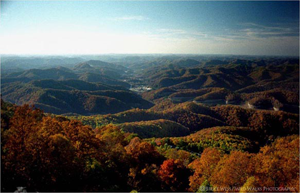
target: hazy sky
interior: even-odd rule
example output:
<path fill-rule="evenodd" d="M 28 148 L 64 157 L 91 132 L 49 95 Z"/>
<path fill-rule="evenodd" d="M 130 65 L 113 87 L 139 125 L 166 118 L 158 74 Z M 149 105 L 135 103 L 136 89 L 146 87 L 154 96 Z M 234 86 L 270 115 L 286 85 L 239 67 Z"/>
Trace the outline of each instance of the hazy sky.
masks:
<path fill-rule="evenodd" d="M 275 2 L 269 1 L 265 2 L 255 1 L 249 2 L 233 1 L 227 2 L 221 1 L 114 1 L 6 1 L 1 3 L 0 32 L 0 54 L 92 54 L 115 53 L 181 53 L 204 54 L 235 54 L 258 55 L 299 55 L 299 1 L 285 2 Z"/>

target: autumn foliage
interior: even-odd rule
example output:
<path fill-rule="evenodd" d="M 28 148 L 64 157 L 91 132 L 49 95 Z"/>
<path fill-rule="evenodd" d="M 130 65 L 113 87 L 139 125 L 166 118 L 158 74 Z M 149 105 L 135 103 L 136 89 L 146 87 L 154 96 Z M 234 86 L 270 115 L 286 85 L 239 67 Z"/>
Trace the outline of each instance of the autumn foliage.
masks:
<path fill-rule="evenodd" d="M 1 165 L 2 179 L 2 191 L 15 191 L 16 187 L 23 186 L 29 191 L 129 191 L 133 190 L 140 191 L 201 191 L 203 187 L 208 187 L 215 191 L 227 191 L 236 187 L 246 190 L 250 188 L 255 189 L 262 187 L 289 187 L 289 191 L 295 192 L 299 191 L 299 146 L 299 135 L 291 135 L 284 137 L 274 137 L 274 141 L 260 148 L 260 151 L 250 153 L 234 145 L 241 139 L 248 141 L 253 138 L 246 138 L 248 134 L 247 128 L 223 127 L 212 128 L 181 138 L 142 139 L 131 133 L 124 132 L 117 126 L 110 124 L 94 129 L 88 126 L 83 125 L 80 121 L 70 120 L 61 116 L 47 116 L 40 110 L 26 105 L 18 107 L 4 105 L 1 128 L 2 136 L 2 161 Z M 193 146 L 187 144 L 200 144 L 205 140 L 198 152 L 194 152 Z M 243 135 L 245 138 L 238 138 L 237 135 Z M 221 142 L 225 143 L 224 149 Z"/>
<path fill-rule="evenodd" d="M 187 191 L 189 182 L 186 176 L 190 176 L 191 172 L 188 168 L 186 168 L 181 160 L 176 159 L 176 160 L 173 159 L 169 159 L 164 161 L 159 170 L 158 173 L 161 179 L 165 184 L 164 189 L 170 191 Z"/>

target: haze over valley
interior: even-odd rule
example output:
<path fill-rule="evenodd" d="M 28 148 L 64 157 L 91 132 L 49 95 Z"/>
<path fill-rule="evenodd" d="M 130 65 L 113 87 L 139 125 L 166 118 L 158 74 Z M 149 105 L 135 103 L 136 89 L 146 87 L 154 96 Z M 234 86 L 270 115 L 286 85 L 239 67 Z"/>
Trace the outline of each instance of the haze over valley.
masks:
<path fill-rule="evenodd" d="M 270 1 L 266 2 L 178 1 L 112 1 L 1 1 L 0 43 L 1 67 L 1 191 L 58 192 L 251 192 L 299 192 L 299 1 L 284 2 Z"/>

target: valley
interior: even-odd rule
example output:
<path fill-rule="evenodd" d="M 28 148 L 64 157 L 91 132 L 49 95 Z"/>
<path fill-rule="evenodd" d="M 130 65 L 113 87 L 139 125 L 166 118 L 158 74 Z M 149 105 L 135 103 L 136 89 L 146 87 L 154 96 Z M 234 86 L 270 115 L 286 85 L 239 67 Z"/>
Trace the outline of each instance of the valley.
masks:
<path fill-rule="evenodd" d="M 75 182 L 69 178 L 66 182 L 63 178 L 71 172 L 73 177 L 80 175 L 84 182 L 78 181 L 73 191 L 117 191 L 121 190 L 156 191 L 196 191 L 207 182 L 203 177 L 206 167 L 203 162 L 213 165 L 208 178 L 211 187 L 231 187 L 230 183 L 220 183 L 218 174 L 224 179 L 228 178 L 241 186 L 255 175 L 256 187 L 269 186 L 273 183 L 288 183 L 295 187 L 294 181 L 297 177 L 294 169 L 282 166 L 282 173 L 275 178 L 267 177 L 273 174 L 272 170 L 260 172 L 255 169 L 247 171 L 245 179 L 232 179 L 219 171 L 231 167 L 231 159 L 238 157 L 235 161 L 237 170 L 244 170 L 257 162 L 268 164 L 273 154 L 279 154 L 281 158 L 272 161 L 279 165 L 286 161 L 293 162 L 299 151 L 296 147 L 299 141 L 299 59 L 284 57 L 218 56 L 194 55 L 112 56 L 100 55 L 95 56 L 49 58 L 43 57 L 19 59 L 10 56 L 3 59 L 1 82 L 1 126 L 5 149 L 3 160 L 7 165 L 4 176 L 14 176 L 15 166 L 19 177 L 14 181 L 7 182 L 6 190 L 11 190 L 15 182 L 24 182 L 29 176 L 36 180 L 28 185 L 29 190 L 65 190 L 61 184 Z M 53 173 L 43 179 L 37 179 L 40 174 L 51 173 L 50 168 L 59 168 L 60 173 Z M 165 171 L 174 177 L 169 177 L 175 182 L 165 182 Z M 20 152 L 19 146 L 24 153 L 15 159 L 12 153 Z M 58 159 L 52 165 L 39 157 L 53 160 Z M 283 180 L 283 176 L 289 171 L 293 175 Z M 176 180 L 181 178 L 183 184 L 179 186 Z M 69 166 L 65 168 L 59 166 L 62 162 Z M 30 68 L 31 61 L 35 61 L 34 68 Z M 37 174 L 34 167 L 38 167 L 41 173 Z M 22 169 L 23 165 L 28 166 L 25 173 Z M 18 137 L 26 141 L 19 143 Z M 22 159 L 30 154 L 30 158 Z M 68 157 L 61 157 L 64 153 Z M 42 164 L 34 166 L 38 162 Z"/>
<path fill-rule="evenodd" d="M 164 1 L 122 0 L 112 1 L 108 0 L 50 1 L 5 0 L 0 2 L 0 72 L 1 142 L 1 192 L 176 192 L 217 193 L 284 192 L 295 193 L 300 192 L 300 161 L 299 114 L 300 110 L 299 85 L 299 1 L 226 1 L 186 0 Z"/>

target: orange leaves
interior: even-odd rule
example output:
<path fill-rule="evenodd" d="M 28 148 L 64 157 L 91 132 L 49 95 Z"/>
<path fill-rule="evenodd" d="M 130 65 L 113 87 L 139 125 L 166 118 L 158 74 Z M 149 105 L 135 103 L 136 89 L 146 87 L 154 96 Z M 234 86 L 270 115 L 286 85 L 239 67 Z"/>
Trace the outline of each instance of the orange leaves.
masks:
<path fill-rule="evenodd" d="M 200 159 L 193 161 L 189 166 L 195 170 L 194 175 L 190 177 L 190 191 L 196 191 L 202 183 L 206 180 L 217 190 L 216 188 L 224 188 L 224 190 L 232 190 L 231 188 L 241 187 L 241 190 L 247 192 L 247 191 L 262 190 L 261 187 L 290 187 L 290 191 L 298 191 L 299 183 L 298 179 L 299 173 L 299 136 L 290 136 L 277 139 L 271 146 L 266 146 L 261 149 L 260 153 L 256 154 L 250 154 L 246 152 L 233 151 L 228 155 L 222 156 L 216 149 L 205 149 Z"/>
<path fill-rule="evenodd" d="M 85 164 L 85 159 L 92 157 L 96 154 L 101 157 L 100 145 L 100 141 L 96 139 L 94 133 L 91 128 L 84 126 L 79 121 L 70 121 L 66 120 L 60 121 L 54 118 L 44 116 L 40 110 L 35 110 L 26 105 L 17 108 L 14 115 L 9 122 L 11 122 L 10 127 L 5 136 L 5 140 L 6 142 L 3 148 L 8 150 L 2 156 L 6 171 L 13 172 L 18 176 L 21 176 L 32 181 L 31 187 L 36 186 L 42 186 L 46 182 L 50 186 L 51 183 L 58 183 L 63 181 L 72 173 L 83 168 Z M 42 173 L 43 178 L 39 178 Z M 65 175 L 65 179 L 61 177 Z M 48 187 L 50 189 L 55 187 Z"/>
<path fill-rule="evenodd" d="M 190 191 L 197 191 L 200 185 L 206 180 L 215 187 L 225 187 L 229 188 L 234 186 L 239 187 L 244 184 L 248 177 L 248 173 L 252 173 L 249 170 L 249 163 L 251 158 L 250 154 L 237 151 L 233 151 L 230 155 L 223 156 L 217 149 L 206 148 L 201 156 L 201 158 L 196 160 L 189 165 L 191 168 L 195 170 L 194 175 L 190 177 Z"/>
<path fill-rule="evenodd" d="M 130 142 L 125 148 L 126 152 L 131 158 L 129 163 L 131 168 L 130 169 L 130 177 L 127 182 L 134 188 L 139 191 L 156 191 L 160 190 L 160 183 L 157 177 L 156 171 L 158 166 L 160 165 L 163 160 L 163 158 L 156 150 L 152 145 L 148 143 L 143 141 L 137 137 L 134 137 Z"/>
<path fill-rule="evenodd" d="M 212 148 L 208 148 L 203 151 L 201 158 L 195 160 L 188 166 L 191 168 L 195 171 L 192 177 L 191 175 L 189 179 L 190 181 L 190 190 L 193 191 L 197 191 L 199 187 L 204 181 L 209 179 L 213 173 L 216 166 L 219 162 L 223 155 L 222 154 L 219 150 Z"/>
<path fill-rule="evenodd" d="M 28 105 L 24 105 L 24 106 L 16 108 L 14 115 L 10 120 L 10 128 L 6 131 L 5 136 L 5 144 L 3 149 L 7 149 L 7 154 L 2 155 L 4 159 L 11 160 L 10 164 L 18 170 L 19 169 L 21 171 L 25 164 L 26 159 L 28 158 L 27 154 L 28 148 L 26 148 L 31 146 L 26 142 L 30 141 L 32 133 L 34 136 L 39 129 L 38 125 L 40 122 L 43 115 L 40 110 L 34 110 L 30 107 Z M 20 161 L 19 165 L 16 160 Z"/>
<path fill-rule="evenodd" d="M 251 171 L 249 166 L 251 163 L 251 154 L 241 152 L 237 151 L 233 151 L 230 155 L 226 155 L 218 164 L 215 169 L 213 174 L 211 177 L 211 183 L 213 186 L 220 187 L 226 187 L 230 188 L 235 187 L 240 187 L 245 183 L 249 176 L 253 171 Z"/>
<path fill-rule="evenodd" d="M 180 167 L 179 163 L 177 167 L 177 164 L 179 162 L 172 159 L 168 159 L 170 160 L 165 160 L 161 166 L 160 167 L 160 171 L 159 169 L 158 174 L 165 183 L 169 185 L 174 184 L 176 182 L 176 178 L 174 178 L 174 173 L 178 166 Z"/>
<path fill-rule="evenodd" d="M 170 159 L 164 161 L 160 168 L 158 172 L 158 174 L 161 179 L 166 185 L 165 189 L 169 189 L 172 191 L 186 191 L 188 187 L 188 180 L 186 177 L 190 175 L 190 171 L 184 166 L 182 161 L 178 160 Z"/>
<path fill-rule="evenodd" d="M 17 108 L 10 122 L 8 129 L 4 131 L 4 141 L 2 149 L 2 168 L 7 179 L 17 178 L 18 180 L 10 180 L 11 186 L 22 182 L 33 190 L 46 191 L 61 191 L 73 184 L 76 191 L 129 191 L 133 189 L 140 191 L 187 191 L 188 186 L 193 191 L 202 190 L 198 187 L 219 187 L 228 188 L 237 187 L 252 188 L 264 186 L 269 187 L 284 187 L 288 186 L 298 191 L 299 159 L 299 136 L 293 136 L 278 138 L 273 144 L 263 147 L 259 153 L 251 154 L 235 150 L 247 150 L 248 141 L 253 142 L 257 137 L 258 130 L 254 132 L 248 128 L 224 127 L 218 127 L 202 130 L 189 136 L 177 138 L 152 139 L 156 145 L 164 146 L 157 149 L 151 144 L 133 135 L 123 132 L 118 126 L 112 125 L 102 126 L 94 131 L 89 127 L 78 121 L 44 116 L 41 111 L 33 109 L 27 106 Z M 272 120 L 272 116 L 268 114 L 250 114 L 257 122 L 250 123 L 256 127 L 269 125 L 268 120 Z M 231 113 L 236 113 L 231 121 L 249 116 L 241 109 L 242 115 L 238 115 L 240 109 L 234 107 Z M 193 158 L 193 152 L 199 152 L 199 158 L 190 163 Z M 277 114 L 283 121 L 291 115 Z M 186 149 L 186 151 L 176 149 L 177 146 Z M 183 114 L 184 120 L 188 118 L 188 114 Z M 287 123 L 287 125 L 296 125 L 296 122 Z M 192 176 L 190 172 L 191 168 L 194 172 Z M 167 124 L 166 120 L 161 123 Z"/>
<path fill-rule="evenodd" d="M 160 162 L 161 157 L 159 154 L 152 145 L 146 142 L 141 141 L 138 137 L 136 137 L 131 140 L 131 141 L 125 148 L 126 152 L 134 159 L 138 162 L 142 164 L 151 163 L 155 163 Z"/>
<path fill-rule="evenodd" d="M 99 140 L 95 137 L 93 130 L 89 127 L 87 126 L 83 126 L 81 122 L 73 120 L 71 121 L 65 121 L 61 123 L 63 128 L 64 134 L 70 140 L 72 144 L 76 149 L 77 155 L 80 158 L 88 157 L 92 156 L 92 157 L 100 153 L 98 150 L 101 146 L 101 144 Z"/>
<path fill-rule="evenodd" d="M 183 150 L 179 150 L 171 148 L 169 149 L 167 149 L 165 153 L 165 156 L 170 159 L 177 159 L 183 162 L 183 163 L 186 167 L 189 163 L 191 159 L 192 154 L 187 151 Z"/>
<path fill-rule="evenodd" d="M 267 186 L 274 187 L 283 185 L 293 187 L 298 191 L 299 184 L 297 180 L 299 176 L 299 137 L 294 135 L 287 137 L 278 139 L 270 146 L 263 147 L 260 152 L 256 157 L 256 163 L 255 167 L 257 176 L 260 179 L 258 183 L 262 186 Z"/>

